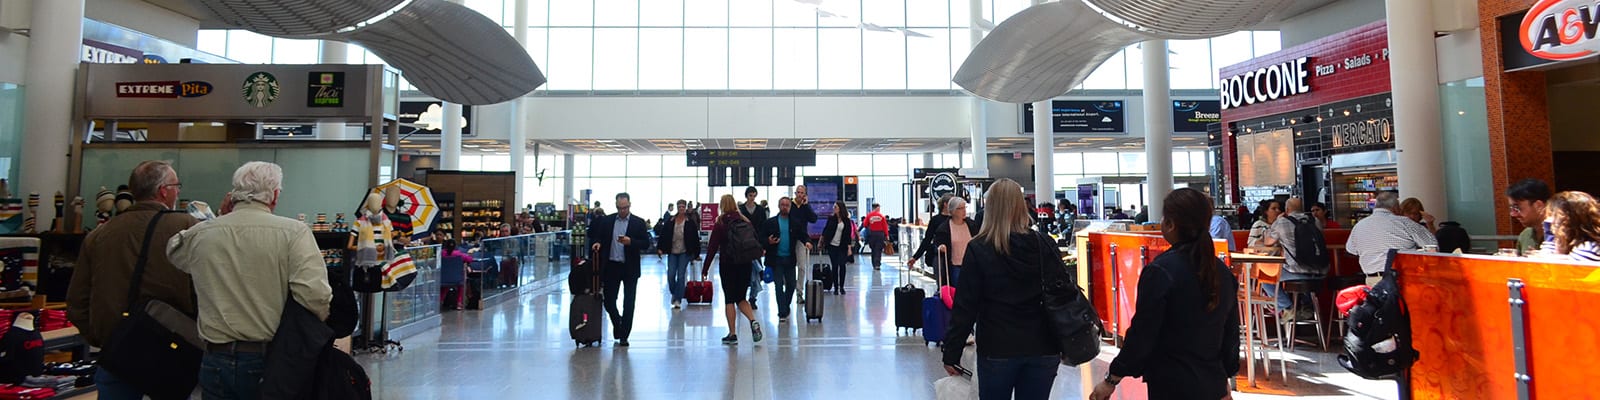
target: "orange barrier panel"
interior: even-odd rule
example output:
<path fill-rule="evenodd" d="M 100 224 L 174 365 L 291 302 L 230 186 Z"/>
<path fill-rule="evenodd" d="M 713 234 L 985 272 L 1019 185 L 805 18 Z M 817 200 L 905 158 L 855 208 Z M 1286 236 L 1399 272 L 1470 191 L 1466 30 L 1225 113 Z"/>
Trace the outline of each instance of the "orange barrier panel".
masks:
<path fill-rule="evenodd" d="M 1414 399 L 1515 399 L 1518 393 L 1508 278 L 1518 278 L 1524 283 L 1526 345 L 1533 398 L 1554 399 L 1590 398 L 1600 392 L 1600 343 L 1600 314 L 1593 312 L 1593 304 L 1600 304 L 1600 269 L 1596 265 L 1557 261 L 1407 252 L 1398 254 L 1393 267 L 1400 272 L 1401 292 L 1410 310 L 1415 347 L 1421 356 L 1410 372 Z"/>
<path fill-rule="evenodd" d="M 1139 277 L 1144 266 L 1172 246 L 1157 232 L 1089 232 L 1088 294 L 1106 329 L 1120 336 L 1125 335 L 1135 310 Z M 1214 246 L 1219 253 L 1226 253 L 1227 245 L 1225 241 L 1214 240 Z"/>

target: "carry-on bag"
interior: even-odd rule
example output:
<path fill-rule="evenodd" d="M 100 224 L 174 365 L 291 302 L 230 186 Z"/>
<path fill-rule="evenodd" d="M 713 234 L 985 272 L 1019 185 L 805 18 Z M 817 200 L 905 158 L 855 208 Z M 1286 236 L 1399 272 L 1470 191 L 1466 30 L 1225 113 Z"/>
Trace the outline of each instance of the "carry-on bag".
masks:
<path fill-rule="evenodd" d="M 588 288 L 585 293 L 575 293 L 573 298 L 571 311 L 569 315 L 569 332 L 577 347 L 598 347 L 602 339 L 602 328 L 605 318 L 602 304 L 603 296 L 601 289 L 599 277 L 599 268 L 603 268 L 600 264 L 601 259 L 597 251 L 591 254 L 590 263 L 594 268 L 593 273 L 589 274 Z"/>
<path fill-rule="evenodd" d="M 942 297 L 943 288 L 947 285 L 949 271 L 945 270 L 935 273 L 940 291 L 922 300 L 922 313 L 924 326 L 922 330 L 923 337 L 927 343 L 942 345 L 950 316 L 951 308 Z M 948 262 L 940 262 L 941 266 L 948 266 Z M 946 259 L 949 257 L 940 257 Z"/>
<path fill-rule="evenodd" d="M 920 303 L 926 296 L 925 291 L 914 284 L 911 280 L 912 276 L 910 268 L 906 269 L 905 284 L 894 289 L 894 313 L 895 325 L 897 329 L 917 330 L 923 328 L 923 323 Z"/>
<path fill-rule="evenodd" d="M 821 263 L 816 263 L 812 265 L 812 279 L 815 280 L 820 281 L 822 290 L 833 290 L 834 283 L 833 278 L 834 273 L 831 264 L 825 262 Z"/>
<path fill-rule="evenodd" d="M 484 272 L 480 271 L 469 271 L 464 282 L 464 303 L 463 308 L 474 310 L 482 309 L 482 304 L 483 290 L 485 285 Z"/>
<path fill-rule="evenodd" d="M 805 290 L 807 294 L 803 299 L 805 316 L 806 322 L 813 320 L 821 321 L 823 317 L 823 307 L 827 296 L 823 294 L 822 281 L 816 280 L 811 280 L 806 282 Z"/>
<path fill-rule="evenodd" d="M 124 316 L 103 348 L 98 361 L 100 366 L 153 399 L 185 399 L 198 384 L 202 352 L 199 341 L 198 328 L 193 318 L 178 312 L 166 303 L 152 299 L 141 301 L 139 295 L 154 232 L 160 219 L 168 212 L 162 210 L 151 217 L 130 280 Z M 165 243 L 156 244 L 164 249 Z"/>
<path fill-rule="evenodd" d="M 688 302 L 692 304 L 711 304 L 713 297 L 713 285 L 711 280 L 691 280 L 686 283 L 685 297 Z"/>
<path fill-rule="evenodd" d="M 939 287 L 939 297 L 943 300 L 946 307 L 952 309 L 956 291 L 952 265 L 952 260 L 949 254 L 944 250 L 940 250 L 941 258 L 940 256 L 944 284 Z"/>

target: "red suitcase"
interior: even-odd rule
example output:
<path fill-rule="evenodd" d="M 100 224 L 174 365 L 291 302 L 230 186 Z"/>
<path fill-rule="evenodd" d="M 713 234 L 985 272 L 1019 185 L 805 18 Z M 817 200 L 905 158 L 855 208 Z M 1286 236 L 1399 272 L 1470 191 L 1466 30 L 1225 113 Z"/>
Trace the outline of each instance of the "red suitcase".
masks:
<path fill-rule="evenodd" d="M 713 296 L 713 286 L 711 280 L 703 280 L 699 281 L 691 280 L 686 283 L 686 291 L 685 295 L 689 303 L 711 304 Z"/>

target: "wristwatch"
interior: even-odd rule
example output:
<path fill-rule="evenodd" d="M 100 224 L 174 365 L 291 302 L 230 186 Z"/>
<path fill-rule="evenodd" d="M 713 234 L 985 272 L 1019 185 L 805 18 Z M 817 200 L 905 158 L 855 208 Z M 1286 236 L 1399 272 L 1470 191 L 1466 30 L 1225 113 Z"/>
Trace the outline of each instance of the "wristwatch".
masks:
<path fill-rule="evenodd" d="M 1103 381 L 1108 384 L 1115 385 L 1119 384 L 1119 383 L 1122 378 L 1109 373 L 1108 373 Z"/>

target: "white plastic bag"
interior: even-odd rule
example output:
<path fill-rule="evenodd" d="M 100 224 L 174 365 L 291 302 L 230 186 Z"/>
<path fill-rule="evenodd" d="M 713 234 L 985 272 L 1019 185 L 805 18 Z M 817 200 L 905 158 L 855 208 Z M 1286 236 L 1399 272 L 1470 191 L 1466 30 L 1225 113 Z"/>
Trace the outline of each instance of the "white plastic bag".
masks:
<path fill-rule="evenodd" d="M 972 379 L 961 376 L 948 376 L 934 381 L 935 396 L 936 400 L 974 400 L 978 399 L 978 391 Z"/>

